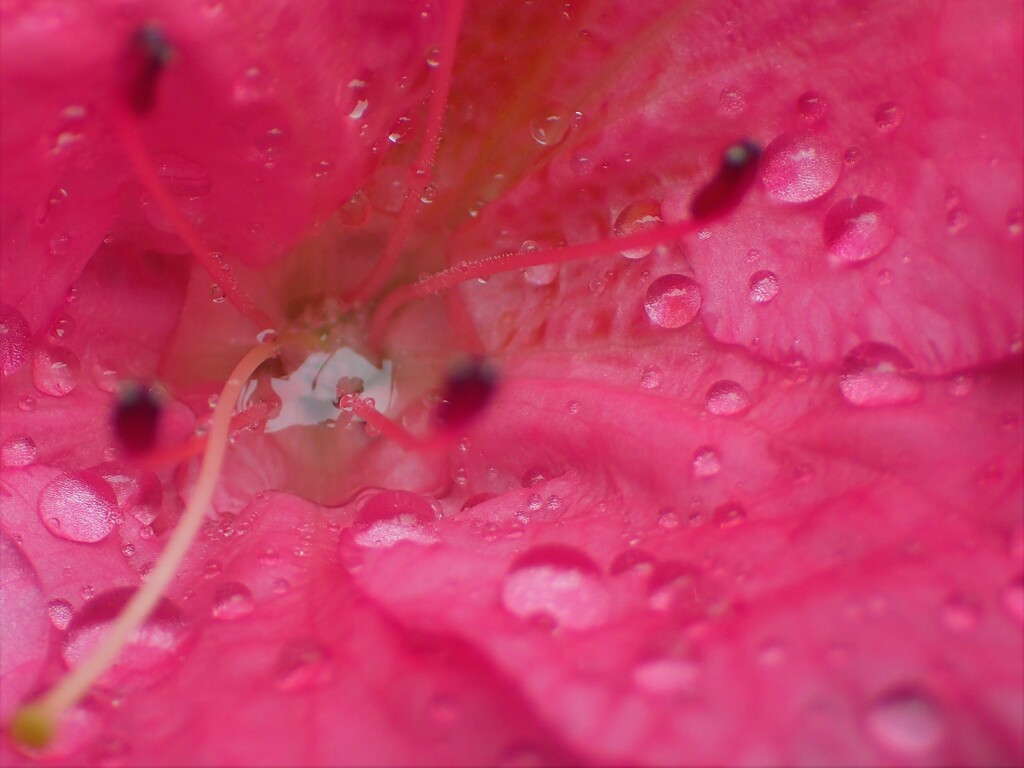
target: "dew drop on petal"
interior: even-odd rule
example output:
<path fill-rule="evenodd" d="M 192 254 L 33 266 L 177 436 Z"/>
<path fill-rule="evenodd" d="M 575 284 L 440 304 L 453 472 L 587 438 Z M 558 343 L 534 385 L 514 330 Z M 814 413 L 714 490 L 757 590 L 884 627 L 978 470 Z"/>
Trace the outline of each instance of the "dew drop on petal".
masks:
<path fill-rule="evenodd" d="M 28 466 L 36 460 L 37 448 L 35 441 L 29 436 L 25 434 L 18 434 L 7 438 L 0 446 L 0 466 L 11 468 Z"/>
<path fill-rule="evenodd" d="M 363 547 L 382 548 L 390 547 L 400 542 L 408 542 L 425 545 L 434 543 L 437 539 L 432 527 L 437 517 L 433 504 L 426 497 L 405 491 L 384 491 L 373 496 L 360 508 L 352 527 L 354 541 Z"/>
<path fill-rule="evenodd" d="M 808 123 L 815 123 L 821 120 L 827 112 L 828 107 L 826 101 L 822 95 L 813 91 L 809 91 L 804 93 L 798 98 L 797 107 L 800 114 Z"/>
<path fill-rule="evenodd" d="M 721 466 L 719 453 L 712 447 L 708 446 L 701 446 L 694 452 L 692 460 L 692 473 L 695 478 L 707 478 L 712 477 L 718 474 Z"/>
<path fill-rule="evenodd" d="M 156 474 L 135 464 L 124 462 L 106 462 L 92 468 L 91 471 L 104 478 L 113 490 L 116 497 L 118 507 L 123 515 L 131 515 L 145 525 L 151 524 L 156 518 L 160 511 L 163 499 L 163 489 Z"/>
<path fill-rule="evenodd" d="M 314 638 L 301 638 L 288 643 L 281 649 L 275 664 L 275 685 L 279 690 L 290 691 L 308 690 L 320 687 L 331 680 L 330 655 L 325 647 Z"/>
<path fill-rule="evenodd" d="M 226 621 L 238 619 L 248 615 L 254 611 L 254 598 L 248 587 L 238 582 L 230 581 L 218 586 L 214 594 L 211 610 L 212 618 L 222 621 Z"/>
<path fill-rule="evenodd" d="M 13 373 L 22 367 L 28 358 L 30 341 L 30 329 L 27 322 L 19 311 L 7 304 L 0 304 L 0 374 L 7 376 Z"/>
<path fill-rule="evenodd" d="M 757 304 L 762 304 L 770 302 L 777 294 L 779 289 L 779 283 L 776 274 L 770 271 L 763 270 L 755 273 L 750 277 L 749 284 L 749 297 L 751 302 Z"/>
<path fill-rule="evenodd" d="M 848 354 L 844 362 L 839 382 L 842 395 L 852 405 L 867 407 L 891 405 L 913 402 L 920 398 L 922 391 L 922 384 L 912 372 L 913 366 L 902 352 L 886 344 L 868 342 L 858 346 Z"/>
<path fill-rule="evenodd" d="M 655 566 L 648 581 L 648 605 L 653 610 L 661 612 L 675 611 L 680 612 L 700 611 L 700 571 L 694 566 L 676 561 L 660 562 Z"/>
<path fill-rule="evenodd" d="M 78 386 L 81 366 L 78 358 L 71 350 L 61 347 L 52 347 L 38 350 L 33 357 L 32 373 L 35 386 L 41 393 L 55 397 L 62 397 L 73 391 Z"/>
<path fill-rule="evenodd" d="M 905 109 L 901 104 L 891 101 L 887 101 L 879 105 L 876 109 L 873 116 L 874 122 L 878 130 L 883 133 L 890 133 L 901 125 L 904 119 L 905 113 Z"/>
<path fill-rule="evenodd" d="M 845 263 L 857 263 L 869 260 L 881 254 L 893 240 L 896 230 L 894 217 L 888 205 L 880 200 L 866 195 L 861 195 L 843 200 L 833 205 L 824 218 L 823 227 L 824 242 L 836 259 Z"/>
<path fill-rule="evenodd" d="M 747 514 L 743 506 L 734 502 L 727 502 L 716 508 L 712 516 L 713 523 L 720 528 L 730 528 L 735 527 L 741 524 L 746 520 Z"/>
<path fill-rule="evenodd" d="M 76 471 L 62 474 L 46 485 L 41 491 L 38 503 L 38 513 L 45 527 L 55 536 L 75 542 L 92 543 L 103 540 L 113 529 L 117 521 L 117 498 L 111 486 L 99 475 L 85 471 Z"/>
<path fill-rule="evenodd" d="M 632 203 L 622 210 L 616 219 L 614 225 L 614 232 L 616 237 L 623 237 L 654 229 L 662 224 L 662 220 L 660 204 L 656 200 L 646 199 Z M 647 247 L 622 250 L 622 255 L 629 259 L 640 259 L 647 256 L 653 248 Z"/>
<path fill-rule="evenodd" d="M 662 371 L 658 366 L 648 366 L 642 371 L 640 380 L 641 386 L 645 389 L 656 389 L 661 385 Z"/>
<path fill-rule="evenodd" d="M 702 302 L 700 285 L 692 279 L 682 275 L 671 274 L 660 277 L 651 283 L 647 290 L 644 307 L 651 322 L 659 327 L 673 329 L 682 327 L 693 321 L 698 315 Z"/>
<path fill-rule="evenodd" d="M 64 599 L 54 599 L 48 603 L 47 608 L 48 615 L 54 627 L 62 631 L 67 628 L 72 618 L 73 612 L 73 608 L 70 602 Z"/>
<path fill-rule="evenodd" d="M 529 620 L 539 616 L 551 619 L 560 627 L 575 630 L 581 630 L 600 626 L 609 619 L 611 605 L 610 596 L 602 575 L 596 564 L 580 551 L 564 546 L 551 545 L 536 548 L 527 552 L 514 562 L 502 584 L 502 603 L 509 612 L 523 620 Z"/>
<path fill-rule="evenodd" d="M 890 690 L 877 697 L 870 705 L 866 715 L 866 726 L 869 734 L 881 747 L 905 755 L 920 755 L 926 753 L 940 743 L 943 733 L 942 715 L 939 706 L 931 695 L 915 687 L 899 687 Z"/>
<path fill-rule="evenodd" d="M 730 380 L 721 380 L 711 385 L 705 396 L 705 407 L 708 412 L 717 416 L 729 416 L 738 415 L 746 411 L 750 404 L 748 392 L 738 383 Z"/>
<path fill-rule="evenodd" d="M 761 179 L 769 195 L 777 201 L 789 203 L 802 203 L 817 199 L 831 190 L 838 181 L 842 167 L 842 159 L 840 150 L 820 134 L 807 132 L 782 133 L 765 148 L 761 163 Z"/>
<path fill-rule="evenodd" d="M 162 598 L 148 619 L 134 634 L 119 654 L 114 664 L 97 679 L 96 685 L 104 688 L 135 689 L 147 686 L 162 678 L 170 671 L 188 636 L 186 622 L 180 610 L 168 598 Z M 121 612 L 133 593 L 131 588 L 119 588 L 98 595 L 77 612 L 70 623 L 61 645 L 61 655 L 68 667 L 73 669 L 87 659 L 96 649 L 112 623 Z"/>
<path fill-rule="evenodd" d="M 532 137 L 537 144 L 549 147 L 560 144 L 565 138 L 570 128 L 570 118 L 568 112 L 562 107 L 552 107 L 541 112 L 531 123 L 530 128 Z"/>

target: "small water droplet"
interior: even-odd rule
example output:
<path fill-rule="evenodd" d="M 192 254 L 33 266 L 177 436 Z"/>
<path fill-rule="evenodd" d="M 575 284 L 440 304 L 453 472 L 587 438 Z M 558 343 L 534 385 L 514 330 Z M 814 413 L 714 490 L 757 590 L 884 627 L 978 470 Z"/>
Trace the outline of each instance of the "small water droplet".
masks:
<path fill-rule="evenodd" d="M 265 162 L 274 162 L 288 146 L 291 138 L 289 130 L 282 126 L 274 126 L 258 134 L 254 141 L 254 146 L 260 159 Z"/>
<path fill-rule="evenodd" d="M 427 498 L 417 494 L 401 491 L 384 491 L 373 496 L 360 508 L 352 527 L 354 541 L 361 546 L 377 548 L 390 547 L 400 542 L 410 542 L 424 545 L 436 542 L 433 525 L 436 520 L 435 507 Z"/>
<path fill-rule="evenodd" d="M 61 631 L 65 630 L 71 621 L 73 614 L 73 608 L 70 602 L 64 599 L 56 599 L 49 602 L 47 606 L 48 615 L 54 627 Z"/>
<path fill-rule="evenodd" d="M 218 304 L 223 304 L 226 300 L 226 296 L 220 286 L 214 283 L 210 287 L 210 294 L 212 302 Z"/>
<path fill-rule="evenodd" d="M 278 689 L 286 691 L 298 691 L 314 689 L 325 685 L 331 678 L 330 655 L 325 647 L 313 638 L 302 638 L 290 642 L 281 649 L 275 664 L 275 684 Z"/>
<path fill-rule="evenodd" d="M 52 342 L 57 342 L 68 339 L 71 335 L 74 329 L 74 322 L 68 316 L 62 315 L 51 324 L 48 330 L 48 336 Z"/>
<path fill-rule="evenodd" d="M 413 120 L 408 116 L 403 115 L 398 118 L 392 126 L 388 133 L 387 137 L 390 142 L 394 144 L 404 143 L 413 133 Z"/>
<path fill-rule="evenodd" d="M 257 342 L 261 344 L 272 343 L 277 340 L 277 331 L 271 328 L 267 328 L 257 333 L 256 338 Z"/>
<path fill-rule="evenodd" d="M 68 349 L 63 347 L 52 347 L 37 350 L 33 358 L 33 383 L 41 393 L 54 397 L 64 397 L 78 386 L 81 368 L 78 357 Z"/>
<path fill-rule="evenodd" d="M 558 145 L 565 139 L 571 124 L 570 117 L 568 111 L 561 107 L 551 107 L 541 112 L 532 122 L 530 127 L 532 137 L 537 144 L 549 147 Z"/>
<path fill-rule="evenodd" d="M 370 205 L 368 197 L 362 192 L 357 192 L 347 201 L 343 204 L 339 210 L 339 218 L 342 224 L 349 227 L 358 227 L 365 223 L 369 214 Z"/>
<path fill-rule="evenodd" d="M 856 147 L 850 147 L 843 153 L 843 160 L 846 165 L 851 166 L 858 164 L 862 158 L 862 153 L 860 149 Z"/>
<path fill-rule="evenodd" d="M 901 125 L 905 116 L 905 110 L 903 106 L 896 102 L 891 101 L 884 102 L 877 107 L 874 113 L 873 119 L 878 130 L 883 133 L 890 133 Z"/>
<path fill-rule="evenodd" d="M 931 695 L 913 686 L 895 688 L 882 694 L 871 703 L 866 716 L 866 725 L 869 733 L 882 747 L 907 755 L 920 755 L 928 752 L 940 743 L 943 731 L 942 718 L 939 706 Z"/>
<path fill-rule="evenodd" d="M 663 223 L 660 204 L 656 200 L 644 199 L 633 203 L 624 208 L 617 217 L 614 224 L 614 233 L 616 237 L 624 237 L 655 229 Z M 652 247 L 643 247 L 622 250 L 623 257 L 634 260 L 646 257 L 651 251 Z"/>
<path fill-rule="evenodd" d="M 777 295 L 779 288 L 778 278 L 772 271 L 763 270 L 755 273 L 750 277 L 749 284 L 749 297 L 751 302 L 757 304 L 764 304 L 769 302 Z"/>
<path fill-rule="evenodd" d="M 735 502 L 727 502 L 716 508 L 712 516 L 714 523 L 720 528 L 732 528 L 741 524 L 746 520 L 747 514 L 743 506 Z"/>
<path fill-rule="evenodd" d="M 11 468 L 28 466 L 35 462 L 37 452 L 36 442 L 29 436 L 25 434 L 18 434 L 7 438 L 0 446 L 0 466 Z"/>
<path fill-rule="evenodd" d="M 730 380 L 721 380 L 711 385 L 705 396 L 705 407 L 708 412 L 717 416 L 730 416 L 742 414 L 749 408 L 750 403 L 747 391 L 737 382 Z"/>
<path fill-rule="evenodd" d="M 720 92 L 719 97 L 719 107 L 722 113 L 729 117 L 735 117 L 742 113 L 746 107 L 746 101 L 745 96 L 741 90 L 735 87 L 727 87 Z"/>
<path fill-rule="evenodd" d="M 899 350 L 884 344 L 869 342 L 858 346 L 846 357 L 840 377 L 840 387 L 843 397 L 850 403 L 857 406 L 869 407 L 900 404 L 916 401 L 922 394 L 921 382 L 912 374 L 913 365 Z"/>
<path fill-rule="evenodd" d="M 575 415 L 579 413 L 581 407 L 579 402 L 575 400 L 570 400 L 567 404 L 567 412 L 571 415 Z"/>
<path fill-rule="evenodd" d="M 509 612 L 521 619 L 529 620 L 541 615 L 550 619 L 565 629 L 582 630 L 600 626 L 609 619 L 611 605 L 610 596 L 599 569 L 593 561 L 580 551 L 567 547 L 552 545 L 534 548 L 516 560 L 505 577 L 502 587 L 502 603 Z"/>
<path fill-rule="evenodd" d="M 700 311 L 702 300 L 700 284 L 688 277 L 676 274 L 670 274 L 660 277 L 651 283 L 647 290 L 644 306 L 646 312 L 652 323 L 660 327 L 672 329 L 681 328 L 694 320 Z"/>
<path fill-rule="evenodd" d="M 828 107 L 827 103 L 822 95 L 813 91 L 809 91 L 804 93 L 798 98 L 797 107 L 800 114 L 808 123 L 815 123 L 821 120 L 827 112 Z"/>
<path fill-rule="evenodd" d="M 705 478 L 712 477 L 718 474 L 721 467 L 719 454 L 713 447 L 707 446 L 701 446 L 694 452 L 692 462 L 692 471 L 695 478 Z"/>
<path fill-rule="evenodd" d="M 970 221 L 969 215 L 961 208 L 956 207 L 948 211 L 946 215 L 946 224 L 948 233 L 951 235 L 957 234 L 966 228 Z"/>
<path fill-rule="evenodd" d="M 838 181 L 842 166 L 841 155 L 837 147 L 819 134 L 807 132 L 784 133 L 768 144 L 761 159 L 761 180 L 770 196 L 781 202 L 792 203 L 802 203 L 817 199 L 831 190 Z"/>
<path fill-rule="evenodd" d="M 97 680 L 95 685 L 105 688 L 136 689 L 152 684 L 168 673 L 184 645 L 188 635 L 185 621 L 180 609 L 163 597 L 144 624 L 133 634 L 112 665 Z M 69 625 L 61 645 L 61 655 L 68 667 L 73 669 L 92 655 L 113 622 L 121 612 L 135 590 L 128 588 L 110 590 L 94 598 L 76 613 Z"/>
<path fill-rule="evenodd" d="M 896 232 L 896 224 L 889 206 L 876 198 L 860 195 L 839 202 L 832 206 L 824 218 L 823 227 L 823 237 L 826 245 L 840 262 L 857 263 L 871 259 L 882 253 L 892 241 Z"/>
<path fill-rule="evenodd" d="M 428 67 L 435 68 L 440 65 L 441 57 L 441 52 L 439 48 L 435 47 L 428 51 L 425 60 Z"/>
<path fill-rule="evenodd" d="M 642 387 L 646 389 L 657 389 L 661 384 L 662 370 L 657 366 L 648 366 L 642 371 L 640 383 Z"/>
<path fill-rule="evenodd" d="M 219 585 L 214 594 L 211 614 L 214 619 L 224 621 L 239 619 L 252 613 L 254 609 L 254 602 L 252 594 L 248 587 L 238 582 L 230 581 Z"/>
<path fill-rule="evenodd" d="M 38 501 L 38 513 L 44 525 L 54 536 L 76 542 L 91 543 L 103 540 L 113 529 L 118 518 L 117 499 L 113 489 L 100 475 L 86 471 L 76 471 L 62 474 L 46 485 L 41 492 Z"/>

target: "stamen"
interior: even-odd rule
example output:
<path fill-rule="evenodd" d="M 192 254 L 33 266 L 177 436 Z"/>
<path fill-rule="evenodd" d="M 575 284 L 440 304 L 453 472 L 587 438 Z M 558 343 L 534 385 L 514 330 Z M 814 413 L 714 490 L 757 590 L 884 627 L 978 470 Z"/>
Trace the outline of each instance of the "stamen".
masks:
<path fill-rule="evenodd" d="M 219 477 L 228 443 L 232 412 L 247 380 L 263 362 L 277 355 L 278 347 L 273 344 L 261 344 L 248 352 L 231 373 L 222 390 L 212 418 L 207 446 L 193 493 L 171 537 L 145 582 L 133 595 L 120 614 L 112 623 L 93 653 L 42 696 L 19 709 L 12 722 L 11 731 L 13 738 L 20 743 L 35 748 L 44 747 L 52 740 L 60 715 L 84 696 L 93 682 L 113 664 L 124 645 L 132 638 L 154 609 L 179 569 L 181 563 L 202 525 Z"/>
<path fill-rule="evenodd" d="M 692 219 L 705 222 L 718 218 L 732 211 L 740 202 L 755 180 L 761 153 L 760 147 L 749 139 L 731 144 L 724 152 L 720 168 L 717 174 L 697 192 L 690 207 Z"/>
<path fill-rule="evenodd" d="M 126 99 L 132 111 L 141 116 L 150 112 L 155 104 L 157 86 L 161 75 L 174 56 L 174 50 L 160 28 L 156 24 L 148 23 L 139 28 L 133 38 L 126 64 Z"/>
<path fill-rule="evenodd" d="M 356 395 L 349 395 L 342 399 L 341 408 L 349 410 L 364 421 L 373 430 L 396 443 L 404 449 L 410 451 L 420 450 L 430 446 L 431 441 L 418 438 L 400 424 L 377 411 L 372 398 L 361 398 Z"/>
<path fill-rule="evenodd" d="M 132 457 L 149 452 L 156 443 L 162 411 L 162 400 L 150 386 L 130 382 L 121 389 L 113 416 L 113 429 L 123 449 Z"/>
<path fill-rule="evenodd" d="M 440 49 L 441 55 L 436 69 L 428 106 L 425 134 L 415 162 L 409 170 L 406 193 L 397 221 L 388 238 L 381 259 L 377 262 L 364 282 L 351 297 L 352 304 L 362 304 L 374 296 L 389 280 L 398 262 L 401 251 L 407 240 L 412 228 L 415 216 L 421 204 L 421 195 L 418 191 L 430 183 L 436 153 L 440 142 L 444 115 L 450 90 L 458 37 L 464 13 L 464 0 L 453 0 L 445 19 Z"/>
<path fill-rule="evenodd" d="M 497 385 L 496 372 L 481 359 L 475 358 L 455 368 L 446 382 L 436 416 L 441 426 L 448 430 L 462 429 L 484 409 L 492 398 Z"/>

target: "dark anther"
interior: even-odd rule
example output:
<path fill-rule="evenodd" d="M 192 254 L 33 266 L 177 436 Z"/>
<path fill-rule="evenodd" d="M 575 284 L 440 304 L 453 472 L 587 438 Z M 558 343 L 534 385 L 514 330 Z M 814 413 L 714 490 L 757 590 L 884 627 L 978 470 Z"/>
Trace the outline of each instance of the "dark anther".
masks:
<path fill-rule="evenodd" d="M 156 442 L 162 409 L 162 398 L 149 386 L 134 383 L 123 386 L 113 413 L 113 429 L 124 451 L 130 455 L 139 455 L 151 450 Z"/>
<path fill-rule="evenodd" d="M 144 115 L 151 111 L 156 102 L 156 91 L 160 76 L 174 56 L 174 50 L 160 27 L 153 23 L 147 23 L 138 29 L 134 35 L 127 60 L 126 75 L 126 96 L 129 106 L 136 114 Z"/>
<path fill-rule="evenodd" d="M 441 394 L 441 399 L 436 412 L 437 421 L 445 428 L 454 429 L 462 428 L 482 411 L 492 397 L 497 385 L 497 378 L 494 370 L 481 359 L 474 358 L 457 366 L 449 375 Z"/>
<path fill-rule="evenodd" d="M 690 207 L 692 219 L 705 220 L 713 219 L 728 213 L 740 202 L 752 184 L 756 177 L 761 150 L 757 144 L 750 140 L 743 140 L 730 145 L 724 152 L 721 165 L 715 176 L 696 193 Z"/>

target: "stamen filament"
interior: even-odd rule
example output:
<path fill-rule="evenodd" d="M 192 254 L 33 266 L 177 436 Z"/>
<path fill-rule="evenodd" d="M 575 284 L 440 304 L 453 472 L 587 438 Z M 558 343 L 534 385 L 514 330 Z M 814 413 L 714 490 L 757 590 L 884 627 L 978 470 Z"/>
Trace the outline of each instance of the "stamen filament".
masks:
<path fill-rule="evenodd" d="M 399 424 L 376 410 L 371 404 L 360 398 L 355 398 L 351 406 L 351 411 L 365 422 L 370 427 L 386 438 L 393 441 L 404 449 L 409 451 L 420 450 L 430 445 L 431 441 L 418 438 Z"/>
<path fill-rule="evenodd" d="M 421 202 L 421 197 L 417 188 L 430 184 L 435 157 L 440 141 L 444 115 L 450 90 L 458 37 L 464 13 L 464 0 L 453 0 L 444 21 L 439 59 L 429 100 L 425 132 L 415 163 L 409 169 L 406 194 L 395 226 L 388 237 L 381 259 L 377 262 L 364 282 L 350 298 L 351 303 L 359 305 L 366 302 L 382 288 L 393 273 L 412 227 Z"/>
<path fill-rule="evenodd" d="M 136 123 L 130 115 L 119 112 L 114 117 L 114 125 L 135 175 L 173 227 L 176 233 L 189 248 L 200 265 L 220 288 L 227 300 L 242 314 L 251 320 L 260 329 L 275 327 L 275 323 L 261 310 L 239 285 L 227 266 L 215 259 L 212 250 L 206 245 L 201 236 L 183 216 L 159 178 L 151 160 L 138 133 Z"/>
<path fill-rule="evenodd" d="M 134 594 L 103 636 L 99 645 L 90 656 L 72 670 L 47 692 L 18 711 L 12 723 L 12 735 L 18 742 L 35 747 L 43 747 L 52 739 L 59 716 L 83 697 L 95 680 L 112 665 L 123 648 L 149 616 L 176 575 L 185 556 L 201 527 L 217 484 L 225 456 L 231 426 L 232 412 L 246 382 L 260 365 L 278 353 L 276 344 L 261 344 L 248 352 L 236 366 L 225 383 L 212 416 L 209 435 L 195 488 L 177 525 L 164 549 L 146 580 Z"/>

